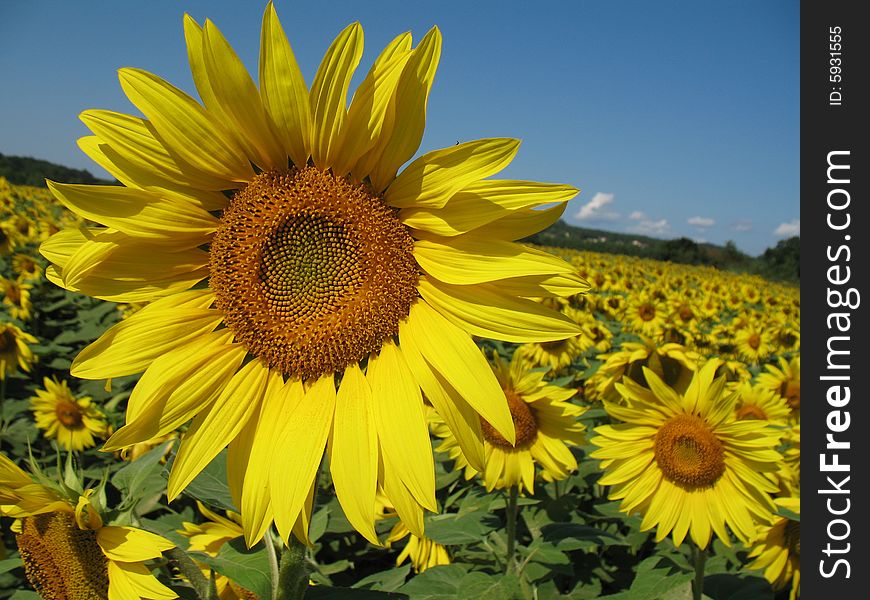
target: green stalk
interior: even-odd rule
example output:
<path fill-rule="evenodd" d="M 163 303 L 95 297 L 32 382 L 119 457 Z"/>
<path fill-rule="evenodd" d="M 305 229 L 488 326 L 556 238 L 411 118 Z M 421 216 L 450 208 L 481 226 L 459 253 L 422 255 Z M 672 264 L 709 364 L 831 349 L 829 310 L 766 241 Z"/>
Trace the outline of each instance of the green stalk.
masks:
<path fill-rule="evenodd" d="M 281 556 L 278 580 L 279 584 L 275 600 L 303 600 L 308 586 L 308 571 L 306 563 L 306 546 L 291 536 L 291 543 L 289 547 L 284 548 Z"/>
<path fill-rule="evenodd" d="M 509 490 L 507 501 L 506 512 L 507 553 L 505 569 L 507 574 L 515 573 L 516 568 L 515 552 L 516 538 L 516 531 L 518 512 L 518 507 L 517 503 L 518 495 L 518 486 L 512 486 Z"/>
<path fill-rule="evenodd" d="M 693 600 L 701 600 L 703 596 L 704 570 L 707 557 L 707 550 L 699 548 L 692 542 L 690 546 L 691 548 L 694 561 L 695 573 L 693 584 Z"/>
<path fill-rule="evenodd" d="M 217 594 L 214 579 L 210 580 L 204 577 L 200 569 L 192 559 L 182 550 L 176 547 L 166 551 L 163 553 L 179 570 L 191 584 L 198 597 L 202 600 L 217 600 Z"/>

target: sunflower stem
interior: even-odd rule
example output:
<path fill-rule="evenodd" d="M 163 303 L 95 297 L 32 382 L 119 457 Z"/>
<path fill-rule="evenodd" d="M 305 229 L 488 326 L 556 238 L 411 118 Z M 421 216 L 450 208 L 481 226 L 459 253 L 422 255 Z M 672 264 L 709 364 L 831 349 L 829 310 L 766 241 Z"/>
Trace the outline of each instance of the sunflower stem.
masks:
<path fill-rule="evenodd" d="M 707 557 L 707 550 L 699 548 L 693 543 L 690 545 L 694 561 L 695 574 L 692 588 L 693 590 L 693 600 L 701 600 L 703 596 L 704 570 Z"/>
<path fill-rule="evenodd" d="M 200 600 L 217 600 L 218 597 L 214 579 L 209 579 L 205 577 L 200 569 L 194 561 L 182 550 L 176 547 L 166 551 L 164 551 L 164 555 L 175 565 L 182 574 L 191 584 Z"/>
<path fill-rule="evenodd" d="M 264 537 L 264 543 L 269 561 L 271 580 L 272 599 L 278 598 L 279 582 L 279 576 L 280 576 L 276 544 L 270 527 L 266 529 Z"/>
<path fill-rule="evenodd" d="M 275 600 L 303 600 L 308 584 L 308 570 L 306 564 L 306 546 L 291 535 L 290 545 L 284 548 L 281 556 L 278 580 L 279 584 Z"/>
<path fill-rule="evenodd" d="M 517 502 L 518 496 L 518 486 L 512 486 L 509 490 L 506 509 L 506 527 L 507 539 L 506 566 L 505 564 L 506 574 L 510 574 L 516 571 L 515 549 L 516 541 L 516 529 L 518 513 L 518 506 Z"/>

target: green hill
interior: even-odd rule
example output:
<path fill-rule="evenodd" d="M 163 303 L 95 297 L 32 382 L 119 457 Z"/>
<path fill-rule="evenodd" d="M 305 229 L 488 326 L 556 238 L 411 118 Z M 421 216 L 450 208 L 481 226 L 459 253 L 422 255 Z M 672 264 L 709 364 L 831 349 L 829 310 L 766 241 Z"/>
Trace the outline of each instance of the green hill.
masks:
<path fill-rule="evenodd" d="M 68 183 L 97 184 L 111 184 L 115 182 L 97 178 L 87 170 L 73 169 L 52 163 L 44 160 L 27 157 L 5 155 L 0 152 L 0 176 L 5 177 L 11 184 L 44 187 L 46 179 Z"/>

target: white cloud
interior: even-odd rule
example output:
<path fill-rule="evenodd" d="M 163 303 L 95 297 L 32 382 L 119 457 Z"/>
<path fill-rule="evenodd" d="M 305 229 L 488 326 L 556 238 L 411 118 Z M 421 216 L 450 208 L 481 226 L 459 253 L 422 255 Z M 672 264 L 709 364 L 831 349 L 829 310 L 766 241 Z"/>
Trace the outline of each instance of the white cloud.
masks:
<path fill-rule="evenodd" d="M 613 221 L 620 217 L 619 213 L 608 210 L 606 207 L 612 203 L 615 198 L 614 194 L 597 192 L 590 201 L 581 207 L 579 211 L 575 214 L 575 219 L 585 221 Z"/>
<path fill-rule="evenodd" d="M 753 228 L 753 223 L 749 220 L 739 220 L 731 223 L 730 227 L 732 231 L 742 233 L 751 231 Z"/>
<path fill-rule="evenodd" d="M 647 219 L 639 220 L 637 224 L 632 227 L 631 231 L 635 233 L 647 235 L 664 235 L 668 233 L 670 228 L 667 219 L 661 218 L 663 219 L 655 220 Z"/>
<path fill-rule="evenodd" d="M 800 236 L 800 219 L 796 219 L 786 223 L 782 223 L 774 230 L 773 235 L 780 237 Z"/>
<path fill-rule="evenodd" d="M 714 219 L 705 217 L 698 216 L 694 216 L 687 220 L 688 224 L 701 228 L 707 228 L 712 227 L 715 223 Z"/>
<path fill-rule="evenodd" d="M 649 218 L 641 211 L 633 211 L 628 217 L 629 219 L 639 221 L 646 220 Z"/>

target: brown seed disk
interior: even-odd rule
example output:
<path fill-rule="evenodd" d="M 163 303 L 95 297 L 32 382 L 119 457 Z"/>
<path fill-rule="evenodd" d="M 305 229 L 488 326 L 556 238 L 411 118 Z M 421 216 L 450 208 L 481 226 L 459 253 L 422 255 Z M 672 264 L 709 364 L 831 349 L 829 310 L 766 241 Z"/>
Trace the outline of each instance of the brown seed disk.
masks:
<path fill-rule="evenodd" d="M 55 408 L 55 413 L 60 423 L 64 425 L 67 429 L 81 429 L 83 426 L 83 415 L 78 405 L 72 402 L 66 401 L 60 401 Z"/>
<path fill-rule="evenodd" d="M 737 409 L 735 416 L 739 420 L 767 420 L 767 414 L 757 405 L 753 405 L 745 405 Z"/>
<path fill-rule="evenodd" d="M 497 447 L 508 450 L 528 448 L 536 439 L 538 430 L 535 418 L 528 404 L 514 391 L 506 388 L 505 393 L 516 433 L 516 444 L 512 445 L 486 420 L 480 417 L 482 432 L 486 441 Z"/>
<path fill-rule="evenodd" d="M 639 307 L 638 312 L 640 318 L 644 321 L 649 321 L 655 318 L 656 314 L 655 307 L 651 304 L 644 304 Z"/>
<path fill-rule="evenodd" d="M 385 340 L 397 333 L 399 321 L 407 316 L 415 297 L 419 271 L 413 255 L 413 240 L 391 209 L 363 185 L 355 185 L 312 167 L 299 170 L 263 172 L 236 194 L 222 216 L 210 250 L 210 286 L 216 293 L 216 306 L 225 313 L 225 323 L 249 352 L 285 374 L 312 379 L 329 372 L 340 371 L 378 349 Z"/>
<path fill-rule="evenodd" d="M 724 452 L 722 444 L 703 419 L 694 415 L 678 415 L 665 423 L 656 434 L 654 445 L 654 454 L 656 461 L 664 476 L 672 482 L 695 488 L 707 487 L 713 485 L 725 471 Z"/>
<path fill-rule="evenodd" d="M 22 531 L 16 538 L 27 579 L 38 593 L 47 600 L 107 600 L 109 587 L 107 560 L 97 542 L 95 531 L 78 529 L 71 512 L 54 512 L 23 518 Z"/>

